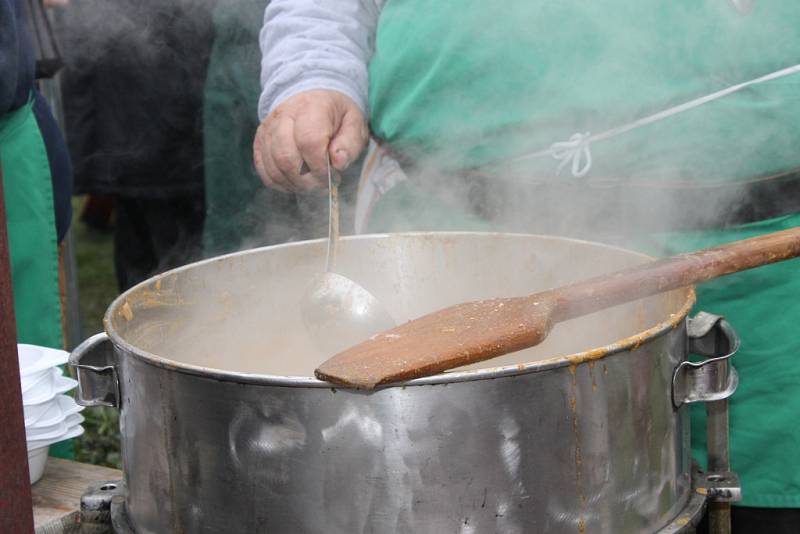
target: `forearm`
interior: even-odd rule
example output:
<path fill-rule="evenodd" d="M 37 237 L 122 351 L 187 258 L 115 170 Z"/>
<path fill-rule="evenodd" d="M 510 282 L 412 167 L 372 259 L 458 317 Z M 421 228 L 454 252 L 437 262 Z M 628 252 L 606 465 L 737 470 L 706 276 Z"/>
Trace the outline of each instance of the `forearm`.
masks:
<path fill-rule="evenodd" d="M 272 0 L 265 11 L 264 23 L 260 36 L 262 54 L 261 93 L 258 110 L 260 119 L 264 118 L 278 105 L 291 96 L 310 89 L 332 89 L 347 95 L 366 113 L 368 84 L 367 64 L 374 50 L 374 38 L 377 20 L 384 0 Z"/>

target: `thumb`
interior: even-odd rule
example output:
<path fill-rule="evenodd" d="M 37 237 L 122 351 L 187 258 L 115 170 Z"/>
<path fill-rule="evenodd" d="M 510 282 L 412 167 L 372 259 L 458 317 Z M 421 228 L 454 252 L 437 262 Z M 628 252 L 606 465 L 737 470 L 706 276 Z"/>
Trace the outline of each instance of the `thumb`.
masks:
<path fill-rule="evenodd" d="M 342 171 L 358 158 L 368 139 L 368 129 L 362 113 L 354 106 L 346 112 L 342 119 L 340 127 L 331 140 L 329 146 L 331 162 L 335 169 Z"/>

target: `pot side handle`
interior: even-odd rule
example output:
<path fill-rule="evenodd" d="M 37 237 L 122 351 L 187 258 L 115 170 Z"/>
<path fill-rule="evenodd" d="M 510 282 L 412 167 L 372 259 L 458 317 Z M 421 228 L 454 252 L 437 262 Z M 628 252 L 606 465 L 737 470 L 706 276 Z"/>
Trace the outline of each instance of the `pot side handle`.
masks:
<path fill-rule="evenodd" d="M 675 369 L 672 384 L 672 401 L 676 409 L 685 404 L 700 402 L 711 402 L 726 399 L 734 393 L 738 386 L 739 378 L 737 372 L 729 360 L 739 350 L 740 340 L 733 328 L 723 317 L 704 312 L 700 312 L 688 320 L 689 353 L 708 357 L 699 362 L 682 361 Z"/>
<path fill-rule="evenodd" d="M 82 406 L 102 406 L 119 407 L 119 380 L 116 367 L 116 360 L 113 345 L 106 333 L 99 333 L 88 338 L 72 351 L 69 358 L 69 365 L 76 370 L 78 384 L 75 401 Z"/>

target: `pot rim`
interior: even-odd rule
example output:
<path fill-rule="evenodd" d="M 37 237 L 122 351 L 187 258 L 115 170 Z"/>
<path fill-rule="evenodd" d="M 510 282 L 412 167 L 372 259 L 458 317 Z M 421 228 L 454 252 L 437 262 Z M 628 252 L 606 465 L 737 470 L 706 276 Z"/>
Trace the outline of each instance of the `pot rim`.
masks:
<path fill-rule="evenodd" d="M 195 262 L 164 272 L 141 282 L 125 291 L 114 299 L 106 311 L 103 322 L 106 333 L 115 347 L 119 347 L 136 358 L 148 364 L 168 370 L 228 382 L 279 387 L 303 387 L 357 390 L 322 381 L 314 377 L 247 373 L 226 370 L 178 362 L 140 349 L 126 341 L 113 327 L 112 314 L 125 303 L 130 295 L 142 287 L 151 285 L 162 279 L 187 270 L 228 257 L 235 257 L 262 252 L 267 249 L 296 247 L 327 241 L 323 238 L 262 247 L 240 251 Z M 646 330 L 603 346 L 572 354 L 556 356 L 528 363 L 459 371 L 448 371 L 434 375 L 377 387 L 376 390 L 399 387 L 437 385 L 508 377 L 544 371 L 568 366 L 573 367 L 585 362 L 591 362 L 638 347 L 645 342 L 659 337 L 677 328 L 687 317 L 696 300 L 694 286 L 690 286 L 682 307 L 667 319 Z M 429 238 L 433 236 L 456 237 L 480 236 L 525 237 L 563 241 L 599 246 L 652 260 L 652 256 L 620 247 L 580 239 L 534 234 L 502 232 L 468 232 L 444 231 L 440 232 L 415 232 L 368 234 L 345 236 L 340 239 L 349 241 L 380 238 Z"/>

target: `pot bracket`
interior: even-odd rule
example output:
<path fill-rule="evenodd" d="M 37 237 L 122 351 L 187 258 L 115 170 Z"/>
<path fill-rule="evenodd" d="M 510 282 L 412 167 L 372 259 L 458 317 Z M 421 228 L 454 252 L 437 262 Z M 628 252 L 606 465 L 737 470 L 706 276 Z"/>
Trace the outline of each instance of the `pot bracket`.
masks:
<path fill-rule="evenodd" d="M 676 409 L 684 404 L 719 401 L 729 397 L 736 391 L 739 381 L 738 374 L 729 360 L 739 349 L 740 340 L 733 328 L 723 317 L 704 312 L 700 312 L 688 320 L 687 330 L 688 334 L 689 353 L 707 357 L 706 359 L 698 362 L 685 361 L 680 363 L 674 371 L 672 385 L 672 402 Z"/>

